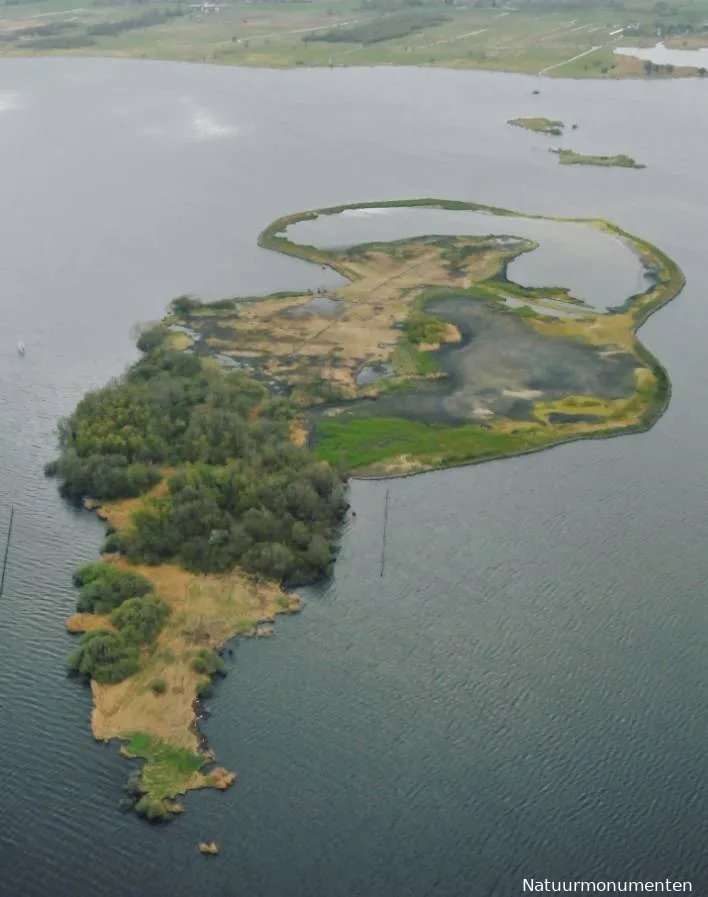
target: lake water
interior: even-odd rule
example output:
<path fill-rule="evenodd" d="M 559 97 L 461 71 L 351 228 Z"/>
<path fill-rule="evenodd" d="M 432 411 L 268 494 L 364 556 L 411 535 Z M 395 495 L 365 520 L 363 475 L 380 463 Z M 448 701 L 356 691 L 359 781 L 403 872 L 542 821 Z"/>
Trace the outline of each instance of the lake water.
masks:
<path fill-rule="evenodd" d="M 641 48 L 619 47 L 615 49 L 615 53 L 653 62 L 658 65 L 665 65 L 669 64 L 679 67 L 684 66 L 689 67 L 708 68 L 708 48 L 701 48 L 694 50 L 686 50 L 667 48 L 663 42 L 659 42 L 652 48 Z"/>
<path fill-rule="evenodd" d="M 384 208 L 349 210 L 296 223 L 287 228 L 286 235 L 291 241 L 326 249 L 341 248 L 368 242 L 382 242 L 414 238 L 423 235 L 462 235 L 481 236 L 492 234 L 501 237 L 521 237 L 538 243 L 538 247 L 512 261 L 508 267 L 508 278 L 528 287 L 564 286 L 570 290 L 570 295 L 598 308 L 618 307 L 630 296 L 646 289 L 648 284 L 640 260 L 620 238 L 586 224 L 497 215 L 473 210 L 462 211 L 427 207 Z"/>
<path fill-rule="evenodd" d="M 275 72 L 136 62 L 50 59 L 0 61 L 0 201 L 0 528 L 13 501 L 17 519 L 6 588 L 0 604 L 0 707 L 5 745 L 1 767 L 0 892 L 1 897 L 359 897 L 499 897 L 521 894 L 521 878 L 692 879 L 695 894 L 708 887 L 706 792 L 708 514 L 706 384 L 708 177 L 703 146 L 708 130 L 704 83 L 546 81 L 540 96 L 530 95 L 536 80 L 518 76 L 389 68 Z M 152 828 L 116 809 L 128 768 L 113 746 L 95 745 L 89 731 L 90 694 L 63 676 L 63 659 L 72 644 L 62 625 L 75 600 L 69 579 L 76 564 L 95 557 L 103 530 L 95 518 L 65 506 L 40 470 L 54 450 L 53 427 L 87 389 L 102 384 L 135 358 L 131 327 L 159 317 L 168 299 L 188 291 L 206 298 L 339 283 L 335 276 L 255 247 L 258 230 L 280 215 L 325 205 L 418 196 L 457 198 L 548 215 L 603 216 L 659 245 L 680 262 L 689 282 L 682 296 L 648 322 L 641 337 L 669 368 L 675 389 L 669 412 L 649 434 L 561 447 L 541 454 L 389 483 L 354 482 L 350 491 L 353 508 L 332 583 L 308 594 L 305 613 L 277 625 L 277 637 L 238 644 L 229 678 L 216 689 L 207 733 L 222 762 L 240 774 L 229 793 L 190 794 L 185 815 L 167 828 Z M 626 152 L 649 166 L 643 172 L 558 166 L 543 137 L 508 128 L 506 119 L 537 114 L 579 122 L 574 149 Z M 391 488 L 385 576 L 378 576 L 385 488 Z M 214 837 L 223 845 L 218 859 L 200 857 L 195 842 Z"/>

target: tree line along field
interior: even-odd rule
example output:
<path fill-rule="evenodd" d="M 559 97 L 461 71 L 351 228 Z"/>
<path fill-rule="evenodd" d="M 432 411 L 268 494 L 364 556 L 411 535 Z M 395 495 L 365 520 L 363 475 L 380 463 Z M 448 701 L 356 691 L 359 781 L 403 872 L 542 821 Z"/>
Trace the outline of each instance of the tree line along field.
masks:
<path fill-rule="evenodd" d="M 708 0 L 690 0 L 669 4 L 663 0 L 607 0 L 602 4 L 564 0 L 533 0 L 505 5 L 496 0 L 474 3 L 416 0 L 335 0 L 308 2 L 227 2 L 214 11 L 202 11 L 189 4 L 161 3 L 131 3 L 75 7 L 72 0 L 47 0 L 25 3 L 15 0 L 0 9 L 0 53 L 7 56 L 42 54 L 102 55 L 180 60 L 270 67 L 399 64 L 491 69 L 571 77 L 605 77 L 646 76 L 643 62 L 613 53 L 618 45 L 652 46 L 660 38 L 670 47 L 691 49 L 708 45 Z M 659 74 L 684 74 L 679 70 Z"/>

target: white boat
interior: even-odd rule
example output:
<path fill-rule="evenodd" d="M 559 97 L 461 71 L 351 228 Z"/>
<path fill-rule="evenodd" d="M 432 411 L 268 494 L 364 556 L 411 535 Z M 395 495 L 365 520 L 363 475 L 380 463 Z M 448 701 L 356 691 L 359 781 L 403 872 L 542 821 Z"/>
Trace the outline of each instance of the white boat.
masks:
<path fill-rule="evenodd" d="M 17 349 L 18 353 L 20 356 L 24 356 L 26 352 L 26 348 L 24 343 L 21 340 L 17 345 Z"/>

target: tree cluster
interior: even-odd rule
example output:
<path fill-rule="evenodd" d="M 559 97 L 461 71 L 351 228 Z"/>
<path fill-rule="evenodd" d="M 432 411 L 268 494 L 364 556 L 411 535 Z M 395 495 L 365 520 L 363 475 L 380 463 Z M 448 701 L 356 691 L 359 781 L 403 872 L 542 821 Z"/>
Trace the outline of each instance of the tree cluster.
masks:
<path fill-rule="evenodd" d="M 83 613 L 109 614 L 130 598 L 141 597 L 151 592 L 152 586 L 149 580 L 143 576 L 118 569 L 102 562 L 83 565 L 74 575 L 74 583 L 81 587 L 77 603 L 77 611 Z"/>
<path fill-rule="evenodd" d="M 288 433 L 295 410 L 290 400 L 271 396 L 265 387 L 242 373 L 206 369 L 196 356 L 164 349 L 161 341 L 149 337 L 150 350 L 119 380 L 85 396 L 59 430 L 62 454 L 46 471 L 59 477 L 63 494 L 77 502 L 87 497 L 102 500 L 142 496 L 161 480 L 164 469 L 170 469 L 165 492 L 146 499 L 123 532 L 109 536 L 111 550 L 126 554 L 131 561 L 155 564 L 173 560 L 196 572 L 224 572 L 236 566 L 290 583 L 310 581 L 329 571 L 338 524 L 347 508 L 342 477 L 328 465 L 318 462 L 307 448 L 294 446 Z M 147 591 L 120 592 L 122 580 L 112 572 L 81 583 L 80 609 L 108 612 L 128 597 L 139 597 Z"/>
<path fill-rule="evenodd" d="M 445 322 L 438 318 L 421 312 L 410 314 L 405 322 L 403 328 L 409 342 L 416 345 L 423 344 L 433 344 L 440 343 L 445 338 L 446 330 L 446 326 Z"/>
<path fill-rule="evenodd" d="M 280 452 L 261 455 L 257 464 L 237 460 L 221 466 L 199 463 L 185 466 L 168 480 L 168 494 L 151 500 L 134 512 L 131 525 L 120 536 L 121 548 L 131 560 L 152 564 L 173 560 L 196 572 L 225 572 L 237 565 L 245 569 L 291 583 L 311 581 L 328 572 L 332 561 L 336 527 L 346 507 L 339 477 L 330 467 L 312 460 L 307 453 L 285 442 Z"/>
<path fill-rule="evenodd" d="M 109 614 L 111 623 L 118 631 L 99 629 L 88 632 L 81 639 L 78 648 L 69 655 L 67 666 L 70 674 L 90 678 L 101 684 L 115 684 L 136 673 L 140 668 L 140 648 L 154 644 L 167 619 L 169 607 L 165 601 L 151 592 L 151 584 L 145 577 L 115 568 L 103 562 L 96 562 L 79 567 L 74 576 L 74 583 L 81 588 L 76 606 L 79 612 Z"/>
<path fill-rule="evenodd" d="M 200 649 L 192 660 L 191 665 L 194 671 L 200 674 L 210 677 L 217 675 L 225 675 L 226 669 L 223 660 L 215 652 L 205 648 Z"/>
<path fill-rule="evenodd" d="M 136 647 L 128 644 L 121 636 L 107 629 L 98 629 L 83 634 L 78 648 L 70 654 L 67 660 L 67 667 L 70 674 L 90 678 L 101 684 L 115 684 L 135 674 L 140 668 L 139 654 Z"/>
<path fill-rule="evenodd" d="M 184 15 L 186 10 L 178 8 L 176 9 L 152 9 L 138 16 L 111 21 L 102 22 L 89 26 L 86 30 L 89 35 L 102 36 L 113 36 L 123 32 L 163 24 L 171 19 Z"/>
<path fill-rule="evenodd" d="M 333 29 L 304 36 L 303 41 L 315 41 L 357 43 L 366 45 L 408 36 L 422 30 L 439 25 L 447 21 L 448 17 L 436 11 L 426 11 L 410 10 L 381 16 L 371 21 Z"/>
<path fill-rule="evenodd" d="M 166 621 L 169 611 L 169 605 L 161 598 L 154 594 L 149 594 L 142 597 L 134 597 L 125 601 L 111 613 L 111 621 L 118 630 L 125 642 L 131 645 L 150 645 L 154 644 Z"/>
<path fill-rule="evenodd" d="M 654 63 L 647 59 L 644 63 L 644 70 L 647 75 L 665 73 L 669 75 L 674 74 L 675 68 L 673 64 L 662 65 Z"/>

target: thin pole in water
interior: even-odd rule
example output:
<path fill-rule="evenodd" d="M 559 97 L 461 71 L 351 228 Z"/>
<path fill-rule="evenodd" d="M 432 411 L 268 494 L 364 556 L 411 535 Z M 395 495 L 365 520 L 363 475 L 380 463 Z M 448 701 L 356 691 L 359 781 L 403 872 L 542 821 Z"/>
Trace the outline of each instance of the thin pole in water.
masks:
<path fill-rule="evenodd" d="M 384 572 L 385 562 L 386 539 L 388 518 L 389 502 L 389 490 L 387 488 L 385 498 L 384 519 L 381 557 L 380 572 L 380 577 L 383 577 Z"/>
<path fill-rule="evenodd" d="M 14 514 L 14 506 L 11 505 L 10 515 L 8 527 L 6 544 L 0 580 L 0 597 L 2 596 L 5 580 L 12 529 Z"/>

